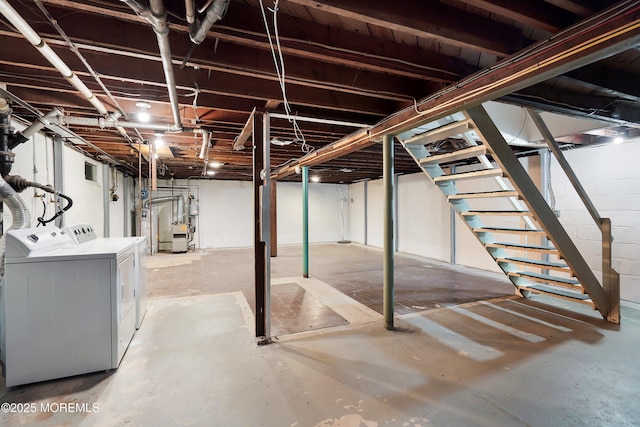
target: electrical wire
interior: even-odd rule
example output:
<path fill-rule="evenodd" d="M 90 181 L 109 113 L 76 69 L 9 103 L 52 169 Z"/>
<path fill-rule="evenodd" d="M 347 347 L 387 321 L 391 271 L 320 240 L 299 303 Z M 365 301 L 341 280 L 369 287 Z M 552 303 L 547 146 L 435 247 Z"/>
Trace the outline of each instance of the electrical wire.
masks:
<path fill-rule="evenodd" d="M 302 152 L 306 154 L 312 152 L 315 148 L 307 143 L 303 133 L 297 122 L 297 115 L 291 116 L 292 111 L 286 93 L 286 83 L 285 64 L 280 42 L 280 38 L 278 30 L 278 25 L 277 16 L 279 0 L 275 0 L 273 8 L 268 8 L 273 14 L 274 37 L 272 38 L 268 22 L 264 5 L 262 0 L 260 0 L 260 4 L 261 12 L 274 63 L 275 69 L 283 97 L 283 104 L 288 121 L 292 126 L 294 132 L 295 138 L 294 142 L 300 143 Z M 275 47 L 272 39 L 275 39 Z"/>

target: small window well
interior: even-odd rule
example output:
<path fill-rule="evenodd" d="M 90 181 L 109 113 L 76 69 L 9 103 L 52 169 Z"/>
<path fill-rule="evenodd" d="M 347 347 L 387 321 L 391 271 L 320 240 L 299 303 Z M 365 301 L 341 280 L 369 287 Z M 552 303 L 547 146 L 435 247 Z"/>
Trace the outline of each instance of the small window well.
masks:
<path fill-rule="evenodd" d="M 94 164 L 87 162 L 85 162 L 85 179 L 90 181 L 97 182 L 97 166 Z"/>

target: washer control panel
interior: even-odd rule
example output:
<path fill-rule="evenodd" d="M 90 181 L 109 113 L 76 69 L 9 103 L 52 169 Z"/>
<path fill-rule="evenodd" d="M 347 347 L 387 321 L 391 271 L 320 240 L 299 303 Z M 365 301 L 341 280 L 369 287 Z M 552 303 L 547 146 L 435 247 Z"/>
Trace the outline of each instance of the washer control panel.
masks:
<path fill-rule="evenodd" d="M 6 235 L 6 258 L 19 258 L 28 257 L 68 246 L 72 246 L 75 243 L 66 230 L 62 230 L 54 226 L 49 226 L 45 227 L 29 228 L 13 230 L 9 230 Z"/>
<path fill-rule="evenodd" d="M 71 226 L 64 229 L 78 245 L 89 241 L 94 240 L 97 238 L 94 228 L 90 225 L 86 224 L 80 224 Z"/>

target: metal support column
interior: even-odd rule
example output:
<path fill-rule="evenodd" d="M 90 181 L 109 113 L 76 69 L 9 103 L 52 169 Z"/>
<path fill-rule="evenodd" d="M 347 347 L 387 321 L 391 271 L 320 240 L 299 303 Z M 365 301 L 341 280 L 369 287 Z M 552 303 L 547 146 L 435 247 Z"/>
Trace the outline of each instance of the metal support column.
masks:
<path fill-rule="evenodd" d="M 608 312 L 606 316 L 607 321 L 618 324 L 620 323 L 620 297 L 619 274 L 612 267 L 612 244 L 613 240 L 612 235 L 611 221 L 610 218 L 602 218 L 602 234 L 603 238 L 602 245 L 602 265 L 603 287 L 609 298 Z"/>
<path fill-rule="evenodd" d="M 103 204 L 103 237 L 110 237 L 110 221 L 109 190 L 110 186 L 109 165 L 105 163 L 106 164 L 102 164 L 102 182 Z"/>
<path fill-rule="evenodd" d="M 383 173 L 384 195 L 384 271 L 383 294 L 383 305 L 384 325 L 386 329 L 390 330 L 394 329 L 394 220 L 393 216 L 394 210 L 394 153 L 393 148 L 394 137 L 391 135 L 384 135 L 383 140 Z"/>
<path fill-rule="evenodd" d="M 457 251 L 456 244 L 456 211 L 452 204 L 450 207 L 450 264 L 456 264 L 456 255 Z M 456 174 L 456 165 L 452 165 L 450 168 L 450 174 Z"/>
<path fill-rule="evenodd" d="M 364 181 L 363 185 L 364 199 L 363 204 L 364 202 L 364 239 L 363 244 L 366 245 L 368 244 L 368 181 Z"/>
<path fill-rule="evenodd" d="M 64 145 L 64 139 L 58 136 L 55 136 L 53 142 L 54 177 L 54 188 L 64 194 L 64 177 L 63 173 L 64 167 L 63 155 Z M 64 219 L 65 215 L 62 215 L 55 219 L 55 225 L 60 228 L 64 227 Z M 56 203 L 58 206 L 64 203 L 63 199 L 57 196 L 56 197 Z"/>
<path fill-rule="evenodd" d="M 399 205 L 399 175 L 394 175 L 394 197 L 393 201 L 394 205 L 393 213 L 394 229 L 394 248 L 395 252 L 399 252 L 399 211 L 398 213 Z"/>
<path fill-rule="evenodd" d="M 261 200 L 262 182 L 261 173 L 263 169 L 263 162 L 262 123 L 260 122 L 261 116 L 257 114 L 253 116 L 253 197 L 254 219 L 254 280 L 255 284 L 254 288 L 255 292 L 255 333 L 256 337 L 266 337 L 265 316 L 265 244 L 261 238 Z"/>
<path fill-rule="evenodd" d="M 261 222 L 262 228 L 262 239 L 265 249 L 264 260 L 265 264 L 264 277 L 264 325 L 265 323 L 264 338 L 259 344 L 270 343 L 271 309 L 271 229 L 271 194 L 270 149 L 270 118 L 269 113 L 264 113 L 263 124 L 263 137 L 262 141 L 263 147 L 263 165 L 262 212 Z"/>
<path fill-rule="evenodd" d="M 309 276 L 309 252 L 308 229 L 308 191 L 309 171 L 307 166 L 302 166 L 302 196 L 303 200 L 302 211 L 302 224 L 303 228 L 302 232 L 303 258 L 303 277 L 308 278 Z"/>
<path fill-rule="evenodd" d="M 270 186 L 270 221 L 271 239 L 270 241 L 271 257 L 277 257 L 278 246 L 277 239 L 277 181 L 273 179 Z"/>
<path fill-rule="evenodd" d="M 550 168 L 551 164 L 550 151 L 547 149 L 543 149 L 539 151 L 540 157 L 540 182 L 541 194 L 553 210 L 554 207 L 549 203 L 551 202 L 550 185 Z M 541 246 L 549 246 L 549 241 L 545 235 L 541 239 Z M 546 262 L 550 261 L 548 253 L 541 254 L 541 259 Z M 542 269 L 542 274 L 549 274 L 549 269 Z"/>

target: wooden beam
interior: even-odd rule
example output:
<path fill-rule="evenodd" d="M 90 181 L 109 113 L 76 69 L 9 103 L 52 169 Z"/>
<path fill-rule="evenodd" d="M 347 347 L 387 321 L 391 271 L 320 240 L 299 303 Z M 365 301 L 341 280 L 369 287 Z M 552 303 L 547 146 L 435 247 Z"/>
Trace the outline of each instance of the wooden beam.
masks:
<path fill-rule="evenodd" d="M 295 166 L 319 164 L 376 143 L 385 134 L 399 134 L 420 125 L 500 97 L 625 50 L 637 44 L 640 40 L 640 6 L 630 0 L 626 0 L 599 14 L 596 18 L 600 25 L 594 27 L 591 20 L 582 22 L 573 26 L 556 39 L 538 43 L 525 51 L 506 59 L 489 69 L 484 70 L 458 82 L 454 87 L 448 87 L 421 101 L 417 105 L 400 111 L 366 130 L 361 130 L 305 156 L 274 172 L 273 177 L 280 178 L 293 173 Z"/>
<path fill-rule="evenodd" d="M 571 25 L 576 21 L 574 15 L 563 9 L 554 5 L 537 0 L 519 0 L 515 2 L 511 0 L 460 0 L 464 3 L 513 20 L 531 27 L 538 28 L 554 33 Z"/>
<path fill-rule="evenodd" d="M 253 118 L 257 108 L 254 107 L 246 123 L 241 132 L 233 144 L 233 150 L 237 151 L 245 149 L 245 144 L 251 134 L 253 130 Z"/>
<path fill-rule="evenodd" d="M 421 51 L 415 48 L 344 30 L 279 14 L 278 19 L 282 53 L 289 55 L 334 64 L 347 66 L 378 73 L 386 73 L 397 76 L 440 82 L 452 82 L 462 75 L 468 74 L 464 61 L 434 52 Z M 213 26 L 208 34 L 209 41 L 217 40 L 264 51 L 270 56 L 270 43 L 264 32 L 264 25 L 257 9 L 234 3 L 224 20 L 225 24 Z M 147 30 L 148 35 L 141 35 L 142 39 L 153 36 L 153 32 L 146 21 L 131 12 L 123 12 L 105 7 L 64 0 L 43 0 L 43 3 L 82 13 L 83 19 L 94 20 L 98 17 L 112 18 L 110 28 L 116 26 L 117 30 L 109 33 L 108 46 L 117 43 L 124 46 L 137 43 L 136 38 L 129 35 L 131 31 L 140 31 L 129 24 L 124 30 L 123 23 L 134 23 L 143 30 Z M 185 43 L 189 45 L 188 26 L 170 23 L 170 31 L 180 34 L 178 49 Z M 90 41 L 102 37 L 93 31 L 97 26 L 87 25 L 89 33 L 85 39 Z M 77 21 L 77 14 L 61 14 L 61 20 L 66 15 Z M 48 33 L 51 28 L 43 22 L 44 27 Z M 190 48 L 182 49 L 184 57 Z M 172 50 L 175 38 L 172 37 Z"/>
<path fill-rule="evenodd" d="M 286 0 L 289 2 L 331 13 L 344 18 L 352 19 L 429 40 L 435 40 L 448 45 L 470 49 L 502 57 L 509 55 L 523 47 L 523 38 L 521 30 L 463 10 L 437 2 L 418 0 L 407 0 L 400 2 L 391 2 L 384 0 L 361 2 L 342 0 Z"/>

